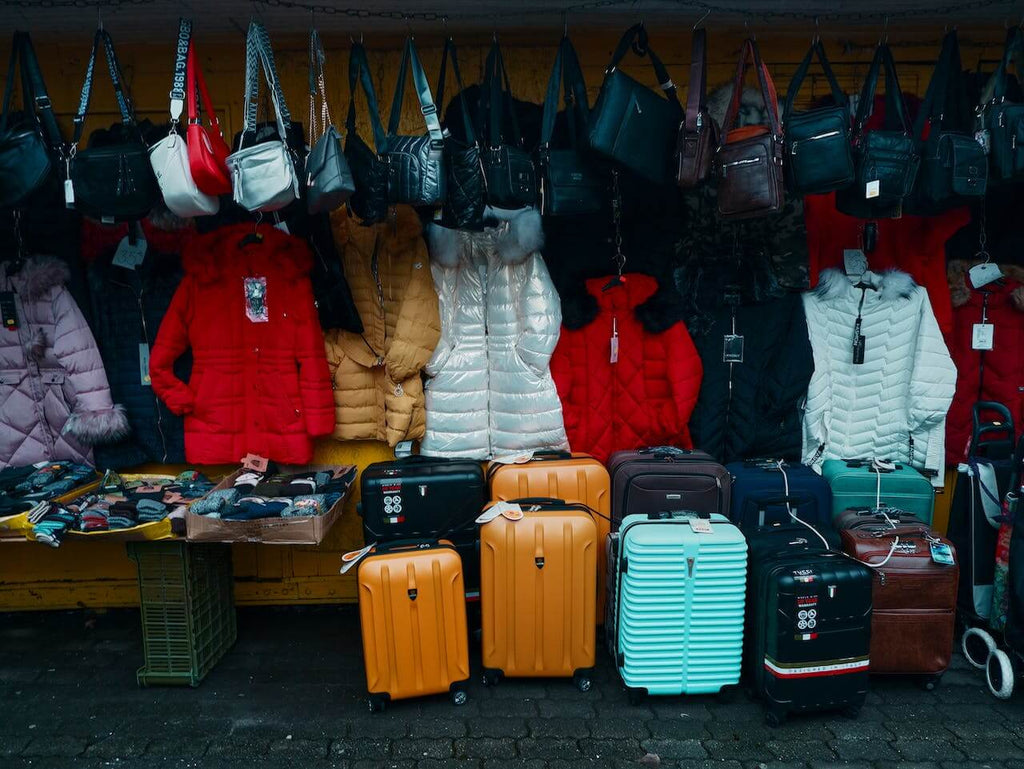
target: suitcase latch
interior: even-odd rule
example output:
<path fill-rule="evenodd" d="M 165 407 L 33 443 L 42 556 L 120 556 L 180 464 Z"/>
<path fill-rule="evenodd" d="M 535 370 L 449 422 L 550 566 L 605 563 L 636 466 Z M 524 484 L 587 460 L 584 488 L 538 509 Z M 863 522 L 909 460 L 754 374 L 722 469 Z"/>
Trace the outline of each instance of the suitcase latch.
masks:
<path fill-rule="evenodd" d="M 545 564 L 545 560 L 543 556 L 536 556 L 535 559 L 535 564 L 538 569 L 542 569 Z"/>
<path fill-rule="evenodd" d="M 417 599 L 418 594 L 418 590 L 415 588 L 410 588 L 407 592 L 409 599 L 413 601 Z"/>

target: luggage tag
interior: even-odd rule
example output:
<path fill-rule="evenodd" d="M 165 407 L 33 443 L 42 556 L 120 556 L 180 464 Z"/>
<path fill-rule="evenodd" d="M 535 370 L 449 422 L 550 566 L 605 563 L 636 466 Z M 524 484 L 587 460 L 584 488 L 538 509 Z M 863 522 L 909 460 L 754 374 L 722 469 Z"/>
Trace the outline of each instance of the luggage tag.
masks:
<path fill-rule="evenodd" d="M 955 565 L 955 560 L 951 549 L 948 544 L 941 542 L 930 542 L 931 559 L 938 564 L 951 566 Z"/>
<path fill-rule="evenodd" d="M 991 351 L 994 347 L 994 325 L 987 323 L 977 323 L 973 325 L 972 342 L 972 349 L 980 351 Z"/>
<path fill-rule="evenodd" d="M 865 195 L 866 199 L 872 199 L 880 196 L 880 180 L 874 180 L 866 182 Z"/>
<path fill-rule="evenodd" d="M 525 516 L 520 505 L 506 502 L 497 502 L 487 509 L 481 515 L 476 518 L 476 523 L 481 524 L 485 524 L 495 519 L 500 516 L 503 516 L 509 520 L 515 522 L 520 520 Z"/>
<path fill-rule="evenodd" d="M 344 553 L 341 558 L 342 562 L 342 566 L 339 573 L 345 574 L 373 549 L 378 543 L 374 542 L 361 549 Z"/>
<path fill-rule="evenodd" d="M 258 323 L 269 322 L 269 316 L 267 302 L 267 277 L 260 276 L 258 277 L 247 277 L 243 279 L 244 284 L 245 306 L 246 316 L 251 322 Z"/>
<path fill-rule="evenodd" d="M 535 454 L 531 451 L 527 452 L 523 452 L 495 457 L 490 461 L 495 464 L 507 465 L 514 464 L 524 464 L 530 462 Z"/>
<path fill-rule="evenodd" d="M 0 292 L 0 317 L 2 317 L 2 325 L 5 330 L 14 331 L 19 327 L 15 297 L 15 293 L 10 291 Z"/>
<path fill-rule="evenodd" d="M 259 473 L 266 473 L 268 466 L 268 459 L 261 456 L 249 453 L 242 460 L 242 465 L 244 469 Z"/>
<path fill-rule="evenodd" d="M 150 355 L 150 347 L 148 343 L 143 342 L 139 344 L 139 361 L 140 381 L 142 386 L 151 386 L 151 379 L 149 371 Z"/>
<path fill-rule="evenodd" d="M 692 531 L 697 534 L 709 534 L 713 533 L 712 524 L 710 518 L 694 517 L 689 517 L 688 522 Z"/>

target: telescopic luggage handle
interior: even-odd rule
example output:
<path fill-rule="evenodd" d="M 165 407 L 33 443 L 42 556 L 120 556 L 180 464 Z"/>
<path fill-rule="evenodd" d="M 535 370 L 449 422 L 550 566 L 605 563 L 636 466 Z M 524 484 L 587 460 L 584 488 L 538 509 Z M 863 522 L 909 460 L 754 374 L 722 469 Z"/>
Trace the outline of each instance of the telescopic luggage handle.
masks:
<path fill-rule="evenodd" d="M 437 537 L 421 538 L 411 538 L 395 540 L 382 543 L 378 543 L 374 545 L 374 553 L 378 555 L 396 551 L 406 550 L 429 549 L 438 545 L 445 535 Z"/>
<path fill-rule="evenodd" d="M 1004 404 L 992 401 L 978 401 L 972 408 L 972 432 L 969 452 L 971 456 L 980 456 L 988 458 L 1000 458 L 1013 456 L 1014 450 L 1015 429 L 1012 414 Z M 982 420 L 985 413 L 997 415 L 998 419 Z M 996 436 L 983 440 L 984 436 Z"/>

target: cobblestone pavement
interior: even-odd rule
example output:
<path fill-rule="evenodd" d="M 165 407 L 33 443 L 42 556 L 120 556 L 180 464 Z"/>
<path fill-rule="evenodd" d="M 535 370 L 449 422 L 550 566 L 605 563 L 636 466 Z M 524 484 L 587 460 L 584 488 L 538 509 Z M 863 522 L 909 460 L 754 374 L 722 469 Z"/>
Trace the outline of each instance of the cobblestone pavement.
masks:
<path fill-rule="evenodd" d="M 773 769 L 987 767 L 1024 769 L 1024 696 L 1000 704 L 987 693 L 982 677 L 958 658 L 937 691 L 927 694 L 910 681 L 878 680 L 858 721 L 831 715 L 793 719 L 778 730 L 765 726 L 760 707 L 740 694 L 731 704 L 709 697 L 658 699 L 638 707 L 629 705 L 607 657 L 602 652 L 592 691 L 582 695 L 567 681 L 507 681 L 490 690 L 473 680 L 468 704 L 456 709 L 445 697 L 394 704 L 385 714 L 370 714 L 365 707 L 357 614 L 353 606 L 340 608 L 239 610 L 239 642 L 198 689 L 137 688 L 134 674 L 143 657 L 138 612 L 0 614 L 0 766 L 4 769 L 75 767 L 296 767 L 300 769 L 386 767 L 428 769 L 635 767 L 646 753 L 658 754 L 661 766 L 688 769 Z"/>

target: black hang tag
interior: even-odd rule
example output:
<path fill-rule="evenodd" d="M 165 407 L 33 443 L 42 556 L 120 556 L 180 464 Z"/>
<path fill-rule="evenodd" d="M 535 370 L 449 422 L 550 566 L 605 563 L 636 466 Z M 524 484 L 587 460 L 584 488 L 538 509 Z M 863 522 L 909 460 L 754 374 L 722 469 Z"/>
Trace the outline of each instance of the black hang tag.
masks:
<path fill-rule="evenodd" d="M 864 363 L 865 355 L 866 339 L 864 335 L 858 335 L 855 339 L 853 346 L 853 364 L 859 365 Z"/>
<path fill-rule="evenodd" d="M 18 323 L 17 310 L 14 292 L 0 292 L 0 316 L 2 316 L 2 326 L 5 330 L 9 330 L 13 331 L 18 329 Z"/>
<path fill-rule="evenodd" d="M 723 354 L 723 362 L 730 363 L 742 363 L 744 359 L 744 335 L 726 334 L 724 335 Z"/>

